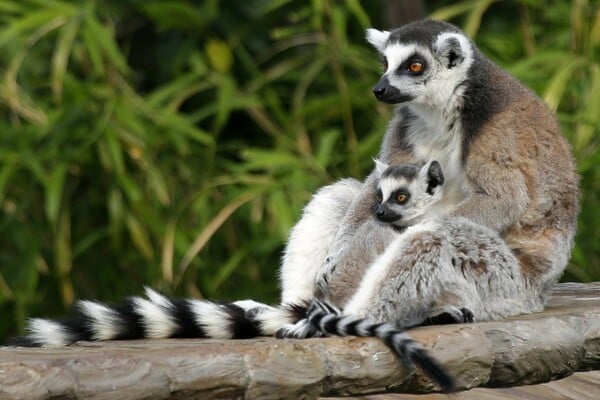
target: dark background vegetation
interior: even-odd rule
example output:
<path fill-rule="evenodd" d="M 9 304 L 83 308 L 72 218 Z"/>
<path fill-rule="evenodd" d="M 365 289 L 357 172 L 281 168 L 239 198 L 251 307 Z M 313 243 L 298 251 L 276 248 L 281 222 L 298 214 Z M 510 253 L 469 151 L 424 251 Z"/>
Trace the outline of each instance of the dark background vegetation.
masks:
<path fill-rule="evenodd" d="M 377 53 L 363 39 L 365 27 L 389 28 L 425 15 L 449 20 L 461 26 L 490 57 L 527 83 L 557 112 L 564 132 L 572 144 L 582 179 L 582 207 L 577 244 L 564 280 L 600 280 L 599 202 L 600 176 L 600 13 L 597 1 L 427 1 L 288 1 L 284 0 L 200 1 L 105 0 L 101 1 L 0 0 L 0 339 L 21 332 L 27 316 L 54 316 L 63 314 L 75 298 L 97 298 L 109 301 L 140 292 L 146 284 L 170 294 L 225 299 L 253 298 L 269 302 L 277 302 L 276 272 L 288 232 L 316 188 L 345 176 L 363 177 L 370 169 L 392 109 L 375 101 L 370 92 L 380 73 Z"/>

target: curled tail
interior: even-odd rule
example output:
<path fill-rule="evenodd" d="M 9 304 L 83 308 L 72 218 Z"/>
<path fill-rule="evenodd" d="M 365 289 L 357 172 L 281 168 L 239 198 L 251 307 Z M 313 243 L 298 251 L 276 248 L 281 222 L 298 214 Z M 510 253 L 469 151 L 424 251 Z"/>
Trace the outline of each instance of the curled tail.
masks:
<path fill-rule="evenodd" d="M 294 322 L 306 313 L 306 306 L 282 306 L 277 308 L 253 301 L 247 300 L 224 304 L 194 299 L 170 299 L 146 287 L 146 297 L 131 297 L 116 305 L 109 305 L 93 301 L 78 301 L 72 317 L 56 320 L 35 318 L 28 321 L 26 336 L 14 340 L 12 344 L 24 346 L 57 347 L 66 346 L 80 340 L 93 341 L 170 338 L 200 338 L 239 339 L 273 335 L 280 326 Z"/>
<path fill-rule="evenodd" d="M 404 331 L 400 329 L 395 325 L 390 323 L 380 323 L 368 318 L 358 318 L 342 314 L 341 310 L 329 304 L 314 300 L 307 311 L 307 319 L 316 330 L 329 335 L 346 336 L 376 337 L 382 339 L 396 354 L 403 362 L 416 365 L 433 381 L 438 384 L 443 392 L 452 392 L 455 388 L 454 379 L 445 369 L 423 346 Z"/>

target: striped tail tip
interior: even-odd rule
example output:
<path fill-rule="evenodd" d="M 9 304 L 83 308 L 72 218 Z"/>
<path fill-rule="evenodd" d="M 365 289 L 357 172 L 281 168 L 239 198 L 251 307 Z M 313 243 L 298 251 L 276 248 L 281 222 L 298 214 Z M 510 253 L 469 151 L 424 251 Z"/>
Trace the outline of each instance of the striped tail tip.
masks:
<path fill-rule="evenodd" d="M 410 355 L 411 360 L 428 378 L 439 386 L 442 392 L 447 393 L 451 393 L 456 391 L 457 387 L 455 379 L 439 362 L 424 349 L 420 348 Z"/>

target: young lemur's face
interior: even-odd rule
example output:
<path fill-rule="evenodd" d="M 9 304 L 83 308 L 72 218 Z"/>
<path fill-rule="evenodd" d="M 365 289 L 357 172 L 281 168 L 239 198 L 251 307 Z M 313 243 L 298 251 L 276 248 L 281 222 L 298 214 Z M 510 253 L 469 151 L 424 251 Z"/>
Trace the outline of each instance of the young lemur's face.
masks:
<path fill-rule="evenodd" d="M 374 209 L 375 216 L 380 221 L 399 228 L 416 224 L 423 218 L 432 205 L 442 197 L 444 177 L 441 165 L 435 160 L 429 162 L 422 166 L 411 164 L 407 164 L 390 166 L 376 159 L 376 173 L 378 177 L 376 196 L 377 205 Z"/>

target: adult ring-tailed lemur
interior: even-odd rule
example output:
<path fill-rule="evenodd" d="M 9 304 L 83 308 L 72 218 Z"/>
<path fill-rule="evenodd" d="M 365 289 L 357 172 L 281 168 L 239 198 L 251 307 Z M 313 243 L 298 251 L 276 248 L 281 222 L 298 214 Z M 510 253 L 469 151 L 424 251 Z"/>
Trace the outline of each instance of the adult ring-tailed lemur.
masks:
<path fill-rule="evenodd" d="M 441 21 L 426 20 L 411 23 L 393 31 L 367 30 L 367 39 L 383 56 L 384 74 L 372 91 L 379 101 L 395 105 L 395 111 L 384 138 L 378 158 L 389 166 L 438 160 L 445 174 L 443 193 L 430 212 L 466 219 L 497 234 L 517 261 L 524 289 L 513 298 L 520 306 L 511 311 L 492 305 L 478 316 L 476 307 L 472 311 L 476 320 L 499 318 L 509 314 L 541 310 L 551 287 L 559 278 L 567 264 L 573 244 L 578 210 L 578 179 L 568 143 L 561 135 L 555 116 L 534 93 L 491 61 L 455 26 Z M 362 182 L 346 179 L 320 189 L 306 207 L 300 220 L 292 230 L 281 265 L 281 306 L 270 307 L 251 301 L 220 305 L 200 300 L 169 300 L 148 289 L 146 298 L 131 298 L 115 307 L 91 301 L 78 302 L 74 318 L 63 321 L 31 319 L 24 342 L 45 346 L 62 346 L 78 340 L 98 340 L 144 337 L 209 337 L 226 338 L 249 337 L 259 334 L 273 335 L 280 329 L 306 317 L 306 305 L 316 298 L 324 300 L 358 317 L 368 314 L 380 321 L 396 321 L 400 327 L 423 323 L 439 306 L 461 308 L 470 300 L 438 277 L 425 283 L 417 278 L 398 281 L 399 271 L 386 269 L 387 276 L 373 276 L 375 262 L 386 256 L 399 268 L 410 266 L 416 270 L 445 268 L 452 274 L 454 270 L 431 255 L 438 254 L 451 262 L 452 247 L 445 241 L 429 241 L 426 237 L 402 248 L 401 254 L 392 254 L 389 246 L 400 232 L 372 216 L 379 205 L 376 194 L 378 175 L 374 171 Z M 351 308 L 349 303 L 367 279 L 380 286 L 374 292 L 373 309 Z M 389 296 L 401 289 L 419 291 L 419 296 L 394 297 L 389 304 L 379 300 L 379 292 Z M 472 267 L 484 272 L 490 266 L 480 265 Z"/>

